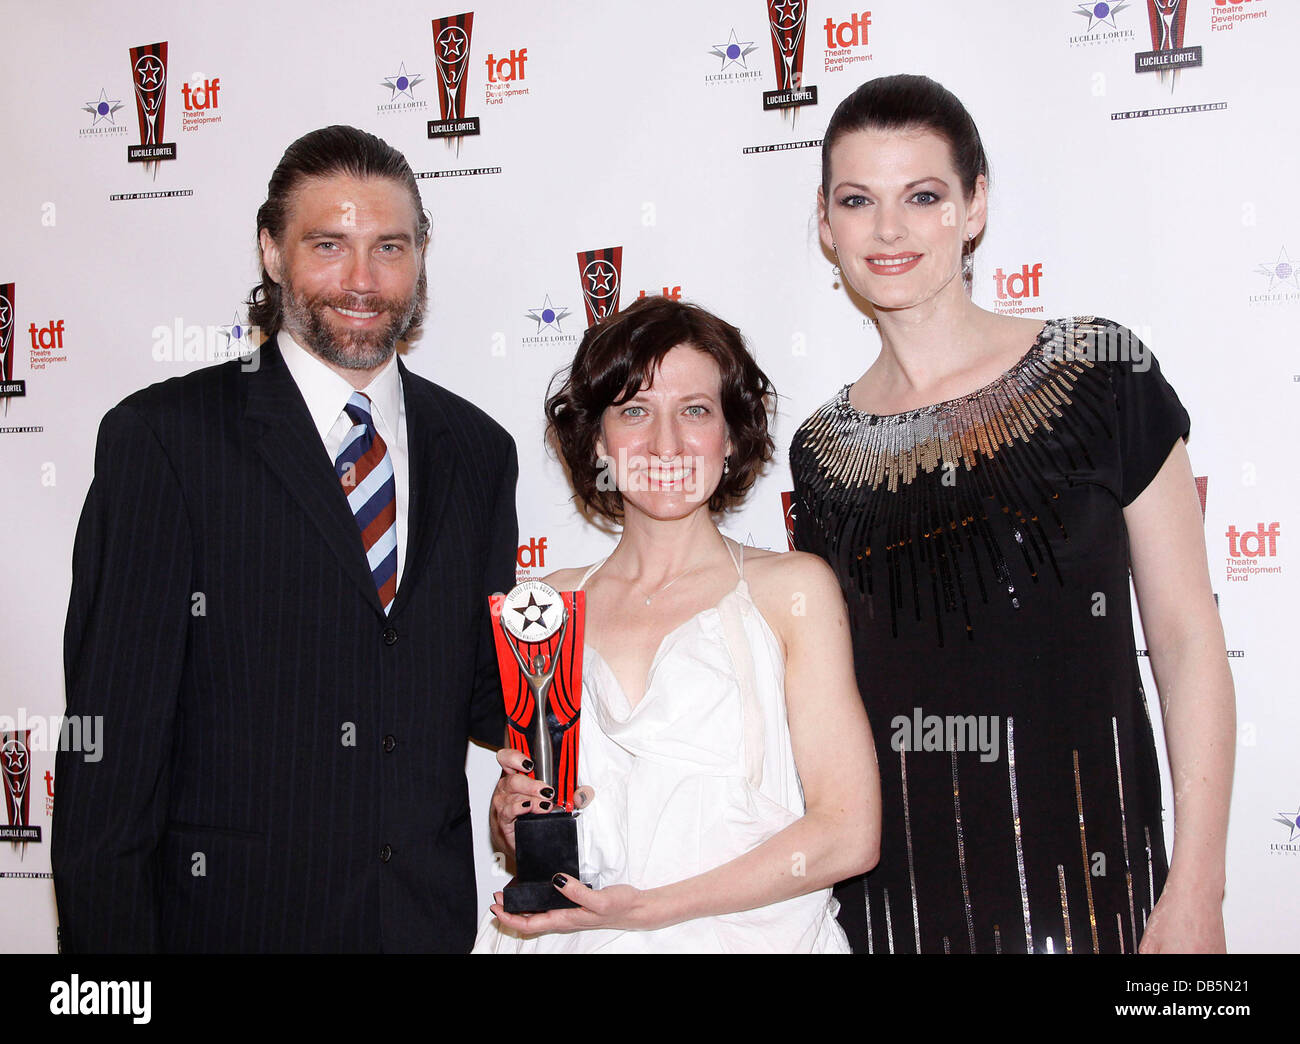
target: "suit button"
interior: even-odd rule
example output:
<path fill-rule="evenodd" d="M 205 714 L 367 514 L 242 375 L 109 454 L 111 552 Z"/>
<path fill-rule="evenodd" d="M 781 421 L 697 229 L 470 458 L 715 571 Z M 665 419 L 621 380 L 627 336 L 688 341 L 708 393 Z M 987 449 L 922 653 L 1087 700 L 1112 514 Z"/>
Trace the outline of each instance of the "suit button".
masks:
<path fill-rule="evenodd" d="M 398 639 L 398 633 L 393 627 L 387 627 L 382 634 L 382 638 L 385 644 L 389 646 L 395 645 Z"/>
<path fill-rule="evenodd" d="M 396 745 L 395 737 L 390 734 L 385 736 L 383 740 L 383 748 L 386 753 L 391 753 L 394 749 Z"/>
<path fill-rule="evenodd" d="M 381 861 L 385 863 L 389 862 L 392 856 L 392 849 L 390 845 L 386 844 L 381 847 L 380 856 Z"/>

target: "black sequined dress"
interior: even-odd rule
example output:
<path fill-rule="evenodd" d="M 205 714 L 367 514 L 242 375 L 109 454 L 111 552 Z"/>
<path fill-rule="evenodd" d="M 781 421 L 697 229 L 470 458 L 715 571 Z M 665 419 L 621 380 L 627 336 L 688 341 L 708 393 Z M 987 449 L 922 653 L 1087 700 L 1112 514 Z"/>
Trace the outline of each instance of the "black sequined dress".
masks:
<path fill-rule="evenodd" d="M 1135 653 L 1123 508 L 1139 495 L 1189 428 L 1188 416 L 1144 345 L 1122 326 L 1092 317 L 1047 322 L 1029 353 L 994 383 L 963 398 L 889 417 L 854 410 L 844 389 L 798 428 L 789 456 L 795 482 L 795 544 L 827 559 L 839 578 L 850 610 L 858 681 L 876 738 L 882 780 L 883 832 L 880 866 L 837 889 L 841 922 L 858 952 L 1132 952 L 1167 874 L 1158 765 Z"/>

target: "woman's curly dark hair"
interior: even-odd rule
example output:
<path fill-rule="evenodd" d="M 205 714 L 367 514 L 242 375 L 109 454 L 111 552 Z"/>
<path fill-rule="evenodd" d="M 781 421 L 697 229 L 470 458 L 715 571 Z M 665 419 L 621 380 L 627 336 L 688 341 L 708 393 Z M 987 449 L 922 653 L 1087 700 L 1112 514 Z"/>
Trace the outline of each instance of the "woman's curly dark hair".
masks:
<path fill-rule="evenodd" d="M 721 405 L 732 447 L 728 470 L 708 501 L 711 512 L 723 512 L 744 498 L 775 449 L 768 427 L 768 412 L 775 402 L 775 390 L 746 348 L 741 331 L 698 306 L 657 296 L 644 298 L 586 330 L 571 366 L 554 377 L 546 403 L 548 436 L 568 468 L 576 498 L 589 509 L 616 523 L 623 517 L 622 494 L 600 482 L 596 446 L 606 408 L 625 403 L 652 382 L 664 357 L 675 347 L 686 344 L 712 357 L 721 373 Z"/>

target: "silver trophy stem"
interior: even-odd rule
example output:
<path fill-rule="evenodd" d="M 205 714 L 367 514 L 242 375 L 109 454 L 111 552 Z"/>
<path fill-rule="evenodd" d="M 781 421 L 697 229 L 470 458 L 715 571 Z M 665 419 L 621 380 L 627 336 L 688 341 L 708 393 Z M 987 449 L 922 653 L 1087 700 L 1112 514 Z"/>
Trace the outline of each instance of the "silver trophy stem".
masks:
<path fill-rule="evenodd" d="M 558 779 L 548 720 L 549 691 L 558 661 L 557 655 L 562 649 L 570 613 L 566 606 L 555 649 L 548 668 L 544 654 L 538 653 L 530 664 L 526 663 L 516 643 L 502 625 L 506 640 L 533 695 L 535 704 L 534 717 L 530 730 L 529 743 L 534 765 L 534 777 L 557 789 Z"/>
<path fill-rule="evenodd" d="M 557 781 L 553 746 L 549 729 L 548 714 L 548 694 L 554 670 L 546 673 L 546 679 L 535 692 L 536 706 L 530 740 L 530 746 L 532 751 L 536 778 L 554 788 Z M 539 653 L 533 660 L 534 674 L 529 678 L 542 676 L 545 669 L 545 657 Z M 555 662 L 552 656 L 552 668 Z"/>

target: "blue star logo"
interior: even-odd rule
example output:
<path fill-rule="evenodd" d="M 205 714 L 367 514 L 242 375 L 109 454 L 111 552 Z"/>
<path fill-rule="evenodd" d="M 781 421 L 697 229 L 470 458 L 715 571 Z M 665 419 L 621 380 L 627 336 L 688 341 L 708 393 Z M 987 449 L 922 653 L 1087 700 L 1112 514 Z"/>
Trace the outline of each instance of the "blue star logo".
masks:
<path fill-rule="evenodd" d="M 756 49 L 753 41 L 739 42 L 734 28 L 732 28 L 727 44 L 715 45 L 710 52 L 713 56 L 720 58 L 722 63 L 719 71 L 725 71 L 730 65 L 737 64 L 743 69 L 747 69 L 746 57 Z"/>
<path fill-rule="evenodd" d="M 1288 285 L 1295 289 L 1300 291 L 1300 281 L 1296 267 L 1290 260 L 1285 247 L 1280 250 L 1278 258 L 1275 262 L 1261 264 L 1255 269 L 1256 273 L 1269 277 L 1269 283 L 1266 292 L 1271 292 L 1278 286 Z"/>
<path fill-rule="evenodd" d="M 553 328 L 558 332 L 562 332 L 560 322 L 571 313 L 568 308 L 555 308 L 547 294 L 542 307 L 538 309 L 530 309 L 527 317 L 536 321 L 538 335 L 545 328 Z"/>
<path fill-rule="evenodd" d="M 1099 24 L 1104 24 L 1114 28 L 1118 28 L 1114 20 L 1114 16 L 1129 6 L 1128 0 L 1121 0 L 1115 3 L 1102 2 L 1078 3 L 1075 14 L 1089 18 L 1089 24 L 1086 32 L 1090 32 Z"/>
<path fill-rule="evenodd" d="M 1279 812 L 1275 821 L 1289 828 L 1290 832 L 1288 843 L 1295 841 L 1300 832 L 1300 808 L 1293 812 Z"/>
<path fill-rule="evenodd" d="M 82 109 L 93 116 L 91 127 L 105 121 L 111 125 L 115 125 L 114 114 L 123 107 L 120 100 L 107 98 L 106 89 L 101 89 L 98 101 L 89 101 L 84 104 Z"/>
<path fill-rule="evenodd" d="M 236 347 L 243 349 L 243 353 L 251 352 L 254 348 L 248 339 L 252 329 L 245 324 L 241 324 L 237 312 L 232 319 L 232 324 L 218 327 L 218 332 L 225 338 L 227 350 Z"/>
<path fill-rule="evenodd" d="M 385 78 L 381 85 L 391 90 L 390 102 L 400 95 L 405 95 L 414 101 L 413 88 L 424 80 L 421 74 L 408 75 L 404 62 L 399 64 L 399 69 L 397 74 Z"/>

